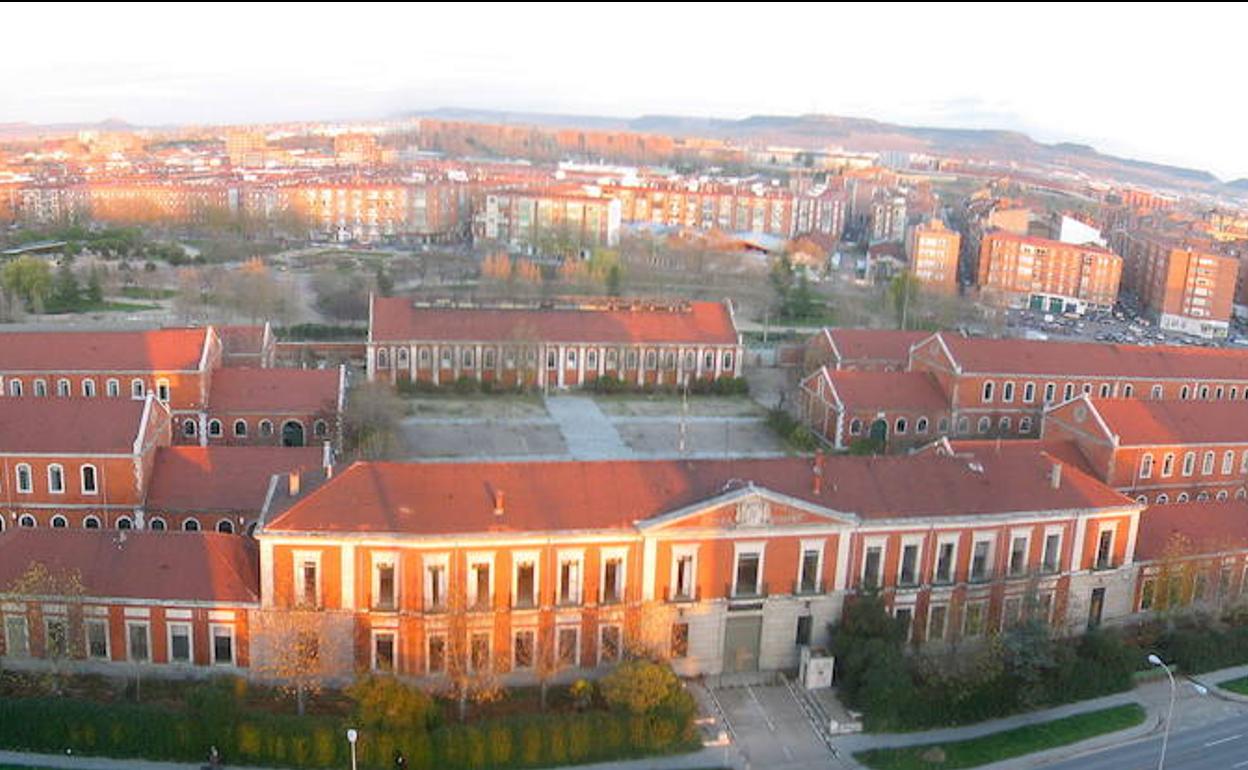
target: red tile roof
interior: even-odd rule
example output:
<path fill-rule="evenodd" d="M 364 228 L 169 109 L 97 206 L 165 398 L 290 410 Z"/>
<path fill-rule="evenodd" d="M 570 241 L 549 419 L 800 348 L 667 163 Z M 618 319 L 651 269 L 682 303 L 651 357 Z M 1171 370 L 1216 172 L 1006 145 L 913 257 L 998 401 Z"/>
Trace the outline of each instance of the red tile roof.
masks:
<path fill-rule="evenodd" d="M 1136 559 L 1146 561 L 1200 554 L 1209 554 L 1248 549 L 1248 501 L 1236 500 L 1223 502 L 1211 501 L 1156 505 L 1147 508 L 1141 513 L 1136 545 Z"/>
<path fill-rule="evenodd" d="M 494 463 L 357 463 L 299 499 L 280 501 L 265 527 L 265 531 L 376 532 L 439 535 L 509 531 L 630 530 L 636 522 L 693 505 L 749 483 L 832 509 L 872 518 L 938 517 L 1022 511 L 1064 510 L 1134 505 L 1131 501 L 1075 468 L 1067 469 L 1057 490 L 1050 487 L 1049 474 L 1055 459 L 1042 452 L 977 455 L 973 460 L 933 453 L 910 456 L 861 457 L 839 456 L 825 459 L 822 493 L 814 494 L 810 458 L 740 459 L 729 460 Z M 493 512 L 495 491 L 504 492 L 505 513 L 497 518 Z"/>
<path fill-rule="evenodd" d="M 142 331 L 82 332 L 7 332 L 0 334 L 0 372 L 74 371 L 103 372 L 187 371 L 199 369 L 208 330 L 203 328 L 180 328 Z"/>
<path fill-rule="evenodd" d="M 275 474 L 285 474 L 293 470 L 309 472 L 322 467 L 322 449 L 313 447 L 212 447 L 178 446 L 160 448 L 157 453 L 145 507 L 153 511 L 246 511 L 259 513 L 264 504 L 271 477 Z"/>
<path fill-rule="evenodd" d="M 692 301 L 684 311 L 632 309 L 607 310 L 413 307 L 410 300 L 402 298 L 374 298 L 371 334 L 372 341 L 409 341 L 418 340 L 449 341 L 641 343 L 674 343 L 737 344 L 738 335 L 729 310 L 723 303 Z"/>
<path fill-rule="evenodd" d="M 209 411 L 215 414 L 234 413 L 309 414 L 325 410 L 336 411 L 339 396 L 340 374 L 339 369 L 245 368 L 223 368 L 213 371 L 209 401 Z"/>
<path fill-rule="evenodd" d="M 965 374 L 1031 374 L 1038 375 L 1192 379 L 1248 380 L 1248 351 L 1174 346 L 1139 346 L 1115 344 L 1006 339 L 968 338 L 957 334 L 939 333 Z"/>
<path fill-rule="evenodd" d="M 1074 440 L 1034 439 L 976 439 L 951 441 L 950 445 L 954 451 L 978 457 L 987 454 L 1017 453 L 1026 455 L 1040 453 L 1050 458 L 1078 469 L 1082 472 L 1099 478 L 1096 470 L 1088 461 Z"/>
<path fill-rule="evenodd" d="M 1111 433 L 1117 434 L 1122 445 L 1147 445 L 1213 443 L 1248 443 L 1248 400 L 1213 401 L 1149 400 L 1132 398 L 1128 399 L 1091 399 L 1092 406 L 1105 422 Z"/>
<path fill-rule="evenodd" d="M 917 331 L 885 330 L 842 328 L 827 329 L 843 361 L 870 360 L 893 362 L 903 366 L 908 363 L 910 346 L 931 336 L 931 332 Z"/>
<path fill-rule="evenodd" d="M 886 410 L 902 409 L 934 413 L 952 409 L 949 400 L 941 391 L 934 377 L 926 372 L 891 372 L 827 370 L 827 375 L 841 401 L 850 410 L 876 408 Z"/>
<path fill-rule="evenodd" d="M 221 340 L 224 354 L 228 356 L 256 356 L 261 354 L 263 347 L 265 327 L 261 325 L 253 326 L 225 326 L 215 327 Z"/>
<path fill-rule="evenodd" d="M 0 593 L 6 592 L 37 561 L 53 571 L 78 570 L 87 597 L 231 603 L 257 603 L 259 594 L 259 569 L 257 548 L 251 537 L 205 533 L 62 529 L 23 529 L 14 527 L 0 535 Z"/>
<path fill-rule="evenodd" d="M 27 452 L 60 453 L 131 453 L 140 428 L 145 402 L 141 400 L 111 398 L 61 397 L 25 397 L 0 397 L 0 452 L 16 453 Z"/>

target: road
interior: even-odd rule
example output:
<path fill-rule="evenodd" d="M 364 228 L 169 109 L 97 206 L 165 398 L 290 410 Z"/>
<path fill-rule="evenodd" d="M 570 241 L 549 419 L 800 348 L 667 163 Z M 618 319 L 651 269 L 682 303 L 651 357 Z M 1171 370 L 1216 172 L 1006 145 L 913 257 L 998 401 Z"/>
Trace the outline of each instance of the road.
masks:
<path fill-rule="evenodd" d="M 1198 727 L 1171 733 L 1164 767 L 1173 770 L 1232 770 L 1248 768 L 1248 716 L 1239 716 Z M 1048 770 L 1150 770 L 1157 767 L 1160 756 L 1161 737 L 1157 736 L 1103 750 L 1044 766 Z"/>

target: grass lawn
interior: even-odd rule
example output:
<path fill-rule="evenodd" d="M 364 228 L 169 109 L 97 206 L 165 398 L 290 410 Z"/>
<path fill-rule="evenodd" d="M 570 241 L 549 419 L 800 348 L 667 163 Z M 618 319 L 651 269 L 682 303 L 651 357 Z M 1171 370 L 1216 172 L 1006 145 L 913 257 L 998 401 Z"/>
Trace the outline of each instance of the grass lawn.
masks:
<path fill-rule="evenodd" d="M 541 419 L 549 416 L 539 396 L 528 394 L 421 394 L 406 397 L 409 415 L 415 417 L 442 418 L 516 419 Z"/>
<path fill-rule="evenodd" d="M 1217 686 L 1228 691 L 1243 695 L 1248 695 L 1248 676 L 1220 682 Z"/>
<path fill-rule="evenodd" d="M 158 288 L 151 289 L 135 286 L 125 286 L 120 291 L 121 296 L 131 299 L 144 299 L 151 300 L 172 298 L 177 295 L 177 290 Z"/>
<path fill-rule="evenodd" d="M 98 303 L 85 303 L 78 307 L 68 310 L 59 310 L 47 313 L 51 315 L 61 315 L 73 313 L 118 312 L 130 312 L 162 309 L 160 305 L 147 303 L 139 303 L 105 300 Z"/>
<path fill-rule="evenodd" d="M 1145 710 L 1139 704 L 1129 704 L 1031 725 L 962 741 L 893 749 L 876 749 L 855 754 L 855 759 L 868 767 L 877 770 L 921 770 L 969 768 L 1075 743 L 1100 735 L 1114 732 L 1138 725 L 1145 720 Z"/>

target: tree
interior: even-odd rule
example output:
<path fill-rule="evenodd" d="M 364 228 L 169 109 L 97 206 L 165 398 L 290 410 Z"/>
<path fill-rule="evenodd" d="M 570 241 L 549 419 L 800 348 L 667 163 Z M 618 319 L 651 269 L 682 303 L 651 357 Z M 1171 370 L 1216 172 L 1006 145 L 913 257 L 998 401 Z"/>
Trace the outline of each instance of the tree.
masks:
<path fill-rule="evenodd" d="M 56 275 L 52 303 L 55 308 L 65 310 L 73 310 L 78 308 L 81 299 L 80 294 L 81 290 L 76 276 L 72 267 L 72 258 L 64 257 L 60 261 Z"/>
<path fill-rule="evenodd" d="M 305 715 L 308 699 L 321 693 L 328 680 L 344 676 L 351 671 L 352 621 L 317 609 L 270 609 L 255 614 L 253 668 L 262 676 L 273 680 L 280 690 L 295 700 L 297 713 L 301 716 Z"/>
<path fill-rule="evenodd" d="M 606 293 L 610 296 L 620 296 L 622 279 L 620 264 L 612 264 L 608 270 L 605 282 Z"/>
<path fill-rule="evenodd" d="M 357 679 L 345 692 L 355 701 L 354 722 L 360 727 L 367 729 L 375 728 L 383 730 L 426 730 L 436 717 L 436 707 L 429 695 L 422 690 L 408 685 L 393 677 L 387 676 L 366 675 Z"/>
<path fill-rule="evenodd" d="M 667 665 L 645 660 L 631 660 L 622 663 L 600 680 L 599 687 L 606 702 L 612 707 L 634 714 L 644 714 L 652 711 L 669 698 L 681 687 L 679 679 Z"/>
<path fill-rule="evenodd" d="M 394 281 L 382 266 L 376 269 L 375 276 L 375 282 L 378 294 L 383 297 L 388 297 L 392 295 L 394 287 Z"/>
<path fill-rule="evenodd" d="M 53 568 L 39 561 L 32 561 L 23 573 L 10 583 L 6 591 L 9 595 L 47 601 L 51 599 L 66 606 L 66 614 L 60 617 L 45 615 L 44 658 L 51 662 L 51 689 L 54 695 L 61 695 L 64 675 L 64 663 L 71 658 L 82 656 L 84 635 L 82 631 L 82 600 L 86 592 L 79 569 Z"/>
<path fill-rule="evenodd" d="M 0 275 L 0 281 L 6 289 L 17 296 L 34 312 L 40 311 L 52 288 L 52 272 L 47 262 L 28 255 L 25 255 L 5 265 Z"/>
<path fill-rule="evenodd" d="M 897 319 L 898 328 L 903 330 L 909 328 L 911 324 L 910 316 L 916 311 L 915 305 L 920 295 L 920 282 L 914 275 L 908 272 L 901 272 L 893 278 L 889 285 L 888 295 Z"/>
<path fill-rule="evenodd" d="M 351 390 L 343 415 L 343 448 L 346 455 L 354 460 L 378 460 L 393 457 L 400 449 L 399 423 L 406 411 L 406 405 L 386 383 L 374 382 L 363 384 Z"/>
<path fill-rule="evenodd" d="M 847 704 L 865 711 L 878 724 L 889 724 L 895 717 L 896 711 L 907 699 L 907 691 L 914 689 L 903 652 L 906 636 L 905 624 L 889 615 L 883 599 L 877 591 L 872 590 L 853 597 L 844 610 L 840 624 L 833 628 L 831 649 L 835 656 L 841 690 Z"/>
<path fill-rule="evenodd" d="M 452 588 L 447 595 L 446 669 L 448 685 L 446 696 L 457 703 L 458 718 L 462 722 L 466 721 L 469 703 L 485 704 L 499 700 L 505 693 L 496 671 L 506 667 L 506 661 L 501 656 L 497 662 L 489 656 L 489 644 L 481 658 L 473 643 L 473 635 L 468 622 L 469 613 L 473 608 L 468 606 L 467 579 L 452 583 Z M 492 595 L 485 601 L 493 601 Z"/>
<path fill-rule="evenodd" d="M 92 266 L 89 274 L 86 292 L 86 298 L 89 303 L 93 305 L 98 305 L 103 302 L 104 293 L 101 272 L 98 267 Z"/>

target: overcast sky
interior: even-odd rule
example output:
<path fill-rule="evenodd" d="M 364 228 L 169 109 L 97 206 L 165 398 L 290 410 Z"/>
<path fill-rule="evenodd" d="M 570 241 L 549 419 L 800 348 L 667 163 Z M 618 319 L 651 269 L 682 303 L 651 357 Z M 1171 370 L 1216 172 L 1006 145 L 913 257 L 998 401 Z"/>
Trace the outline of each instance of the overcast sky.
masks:
<path fill-rule="evenodd" d="M 587 4 L 472 6 L 330 4 L 152 5 L 5 5 L 0 8 L 0 122 L 92 122 L 112 117 L 143 125 L 388 117 L 409 110 L 446 106 L 629 116 L 657 113 L 728 117 L 818 112 L 920 125 L 1023 130 L 1041 141 L 1082 141 L 1106 152 L 1206 169 L 1224 178 L 1246 177 L 1243 33 L 1248 12 L 1243 6 L 1133 4 L 1111 5 L 836 5 L 732 4 L 631 6 Z"/>

